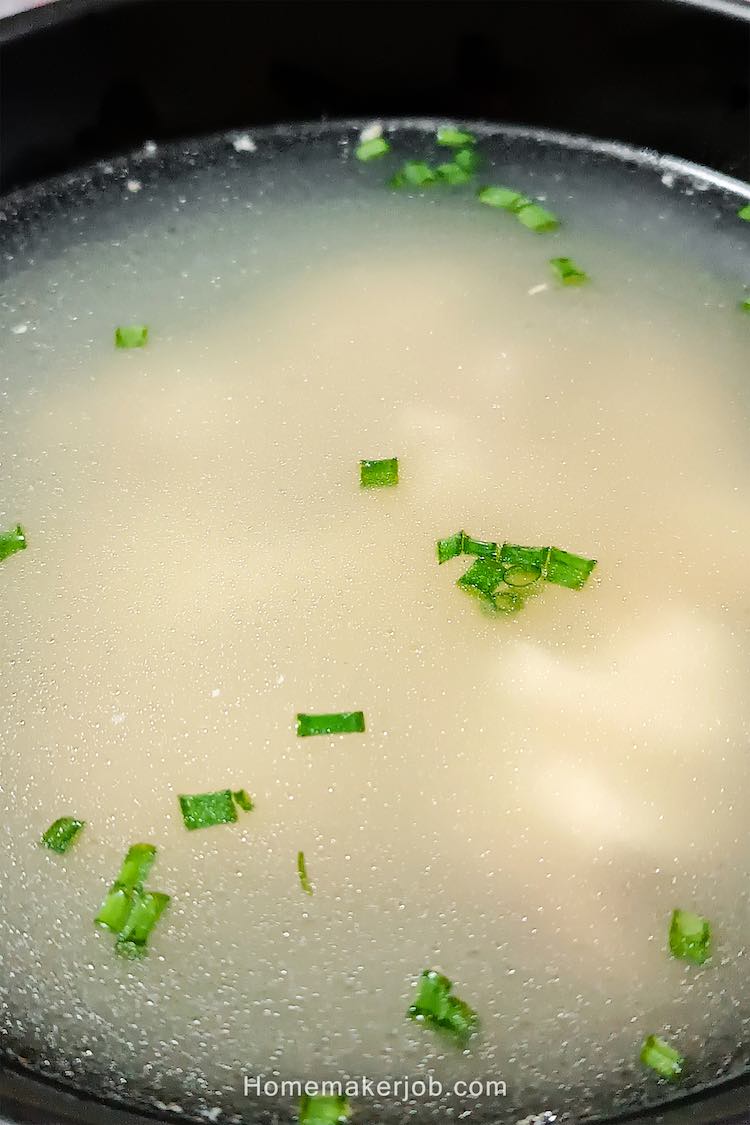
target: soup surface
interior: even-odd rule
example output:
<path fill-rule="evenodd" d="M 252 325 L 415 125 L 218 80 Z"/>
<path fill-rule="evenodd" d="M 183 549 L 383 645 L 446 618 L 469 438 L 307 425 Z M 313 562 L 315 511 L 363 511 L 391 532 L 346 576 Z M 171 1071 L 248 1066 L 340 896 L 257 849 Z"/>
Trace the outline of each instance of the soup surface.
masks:
<path fill-rule="evenodd" d="M 99 172 L 97 183 L 8 249 L 0 310 L 2 528 L 22 522 L 30 545 L 0 568 L 0 838 L 0 1040 L 55 1075 L 199 1112 L 246 1110 L 243 1079 L 438 1078 L 447 1093 L 416 1103 L 436 1113 L 514 1120 L 544 1111 L 602 1114 L 670 1093 L 637 1059 L 644 1035 L 660 1034 L 691 1060 L 687 1087 L 742 1068 L 750 1040 L 748 849 L 748 628 L 750 319 L 739 312 L 750 231 L 706 185 L 545 145 L 484 141 L 483 182 L 508 184 L 539 198 L 562 218 L 561 230 L 540 235 L 475 199 L 474 188 L 391 191 L 384 182 L 403 157 L 438 158 L 428 130 L 394 135 L 395 154 L 362 166 L 334 131 L 303 143 L 224 144 L 213 161 L 181 159 L 165 174 L 158 153 Z M 455 583 L 472 559 L 436 564 L 435 541 L 461 528 L 483 539 L 558 545 L 599 561 L 583 591 L 547 586 L 515 616 L 490 617 Z M 149 885 L 173 896 L 142 962 L 123 961 L 92 920 L 131 843 L 159 846 Z M 442 970 L 481 1019 L 466 1051 L 404 1017 L 423 968 Z M 176 795 L 245 786 L 256 804 L 234 824 L 186 832 Z M 713 923 L 714 955 L 703 968 L 669 957 L 666 936 L 673 907 L 699 911 Z M 364 710 L 366 733 L 298 739 L 295 714 Z M 79 840 L 63 857 L 38 846 L 41 832 L 65 813 L 87 821 Z M 398 487 L 361 490 L 358 460 L 398 456 Z M 587 285 L 560 285 L 547 259 L 569 255 L 591 276 Z M 138 322 L 151 329 L 146 348 L 115 350 L 113 327 Z M 504 1080 L 505 1097 L 453 1095 L 454 1081 Z M 362 1115 L 404 1114 L 397 1096 L 362 1099 Z M 295 870 L 303 849 L 315 894 L 304 895 Z"/>

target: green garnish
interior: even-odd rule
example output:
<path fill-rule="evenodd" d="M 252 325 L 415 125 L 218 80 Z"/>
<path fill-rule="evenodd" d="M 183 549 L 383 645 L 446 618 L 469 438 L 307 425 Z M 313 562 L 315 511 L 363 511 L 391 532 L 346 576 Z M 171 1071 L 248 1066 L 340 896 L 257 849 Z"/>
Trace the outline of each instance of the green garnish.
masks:
<path fill-rule="evenodd" d="M 341 1122 L 345 1122 L 350 1115 L 351 1111 L 348 1099 L 342 1095 L 304 1095 L 300 1098 L 299 1109 L 299 1119 L 300 1125 L 336 1125 Z"/>
<path fill-rule="evenodd" d="M 236 804 L 244 811 L 252 811 L 254 807 L 254 803 L 245 789 L 241 789 L 232 793 L 233 798 Z"/>
<path fill-rule="evenodd" d="M 516 566 L 535 567 L 543 571 L 549 550 L 545 547 L 539 548 L 522 546 L 505 542 L 502 546 L 500 552 L 500 562 L 506 567 Z"/>
<path fill-rule="evenodd" d="M 739 218 L 745 221 L 750 222 L 750 203 L 749 203 L 738 210 L 737 214 Z"/>
<path fill-rule="evenodd" d="M 450 995 L 453 986 L 449 979 L 433 970 L 424 970 L 419 979 L 417 997 L 407 1012 L 408 1017 L 453 1035 L 460 1044 L 464 1045 L 476 1028 L 478 1022 L 476 1013 L 468 1004 L 456 997 Z"/>
<path fill-rule="evenodd" d="M 495 559 L 479 557 L 472 565 L 457 581 L 457 585 L 471 594 L 495 605 L 494 595 L 504 581 L 504 571 L 499 561 Z"/>
<path fill-rule="evenodd" d="M 190 831 L 226 823 L 236 822 L 238 818 L 233 799 L 232 792 L 228 789 L 195 795 L 179 795 L 178 800 L 185 825 Z"/>
<path fill-rule="evenodd" d="M 669 949 L 674 957 L 692 961 L 697 964 L 701 965 L 711 956 L 711 933 L 709 921 L 703 917 L 691 912 L 675 909 L 672 916 L 669 932 Z"/>
<path fill-rule="evenodd" d="M 390 487 L 397 485 L 399 480 L 398 457 L 379 460 L 360 460 L 360 483 L 363 488 Z"/>
<path fill-rule="evenodd" d="M 355 150 L 355 157 L 361 161 L 366 162 L 381 157 L 389 152 L 391 147 L 388 141 L 381 137 L 375 137 L 361 142 Z"/>
<path fill-rule="evenodd" d="M 685 1061 L 682 1055 L 661 1038 L 650 1034 L 643 1042 L 640 1054 L 640 1061 L 646 1066 L 653 1070 L 663 1078 L 670 1081 L 674 1081 L 681 1076 Z"/>
<path fill-rule="evenodd" d="M 393 176 L 389 182 L 392 187 L 398 188 L 406 186 L 419 187 L 429 186 L 437 181 L 436 171 L 426 163 L 419 161 L 407 161 L 397 173 Z"/>
<path fill-rule="evenodd" d="M 742 300 L 739 305 L 740 309 L 746 312 L 750 312 L 750 297 L 749 297 Z"/>
<path fill-rule="evenodd" d="M 365 719 L 362 711 L 314 715 L 299 713 L 296 718 L 298 737 L 348 733 L 361 733 L 365 731 Z"/>
<path fill-rule="evenodd" d="M 516 214 L 522 208 L 530 205 L 532 201 L 515 190 L 501 186 L 482 186 L 477 193 L 477 197 L 481 203 L 492 207 L 507 210 Z"/>
<path fill-rule="evenodd" d="M 542 576 L 542 572 L 541 567 L 535 565 L 519 564 L 515 564 L 504 570 L 504 580 L 507 585 L 514 588 L 525 588 L 530 586 L 539 580 Z"/>
<path fill-rule="evenodd" d="M 0 561 L 4 560 L 16 553 L 26 549 L 27 545 L 26 535 L 21 525 L 17 524 L 12 530 L 4 533 L 0 533 Z"/>
<path fill-rule="evenodd" d="M 463 533 L 462 553 L 468 555 L 489 558 L 498 558 L 499 546 L 497 542 L 490 542 L 477 540 Z"/>
<path fill-rule="evenodd" d="M 478 169 L 480 162 L 480 158 L 476 151 L 472 149 L 462 149 L 454 154 L 453 162 L 466 172 L 473 174 Z"/>
<path fill-rule="evenodd" d="M 472 172 L 463 168 L 455 162 L 438 165 L 435 171 L 438 179 L 452 186 L 460 186 L 470 181 L 472 177 Z"/>
<path fill-rule="evenodd" d="M 119 348 L 136 348 L 144 346 L 147 342 L 149 329 L 146 325 L 132 325 L 128 326 L 120 326 L 115 329 L 115 345 Z"/>
<path fill-rule="evenodd" d="M 476 143 L 476 137 L 471 133 L 459 130 L 452 127 L 446 126 L 438 129 L 436 137 L 437 143 L 444 146 L 454 148 L 462 148 Z"/>
<path fill-rule="evenodd" d="M 495 596 L 493 600 L 494 608 L 499 612 L 510 615 L 518 612 L 524 607 L 525 599 L 522 593 L 518 591 L 512 590 L 501 589 Z"/>
<path fill-rule="evenodd" d="M 460 531 L 454 535 L 437 541 L 436 546 L 439 565 L 462 554 L 465 535 L 463 531 Z"/>
<path fill-rule="evenodd" d="M 62 855 L 70 848 L 85 825 L 85 822 L 69 816 L 65 816 L 56 820 L 44 833 L 41 838 L 41 844 Z"/>
<path fill-rule="evenodd" d="M 308 895 L 313 896 L 313 888 L 307 872 L 305 857 L 303 851 L 299 851 L 297 855 L 297 870 L 302 890 Z"/>
<path fill-rule="evenodd" d="M 525 227 L 538 232 L 546 232 L 556 229 L 560 224 L 559 220 L 554 214 L 537 204 L 530 203 L 517 210 L 517 218 Z"/>
<path fill-rule="evenodd" d="M 148 939 L 151 932 L 170 900 L 170 896 L 162 893 L 134 890 L 133 895 L 132 907 L 121 930 L 115 947 L 118 954 L 131 959 L 141 958 L 145 955 Z"/>
<path fill-rule="evenodd" d="M 147 877 L 155 860 L 157 848 L 150 844 L 135 844 L 130 847 L 123 862 L 120 872 L 112 888 L 125 887 L 132 888 L 142 885 Z"/>
<path fill-rule="evenodd" d="M 559 257 L 550 259 L 550 264 L 553 270 L 565 285 L 578 285 L 588 281 L 588 275 L 583 271 L 577 267 L 573 260 L 567 257 Z"/>
<path fill-rule="evenodd" d="M 568 588 L 578 590 L 582 589 L 590 575 L 596 565 L 596 560 L 588 559 L 554 547 L 550 547 L 543 568 L 543 573 L 546 581 Z"/>

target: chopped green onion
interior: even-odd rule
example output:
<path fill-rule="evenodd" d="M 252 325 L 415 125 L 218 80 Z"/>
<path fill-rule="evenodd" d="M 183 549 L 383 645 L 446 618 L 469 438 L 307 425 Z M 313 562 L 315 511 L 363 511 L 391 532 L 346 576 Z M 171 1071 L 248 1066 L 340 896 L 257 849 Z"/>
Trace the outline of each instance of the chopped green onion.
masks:
<path fill-rule="evenodd" d="M 296 718 L 298 737 L 349 733 L 361 733 L 365 731 L 365 719 L 362 711 L 314 715 L 299 713 Z"/>
<path fill-rule="evenodd" d="M 130 847 L 123 862 L 119 875 L 112 888 L 127 887 L 131 888 L 141 886 L 145 881 L 155 860 L 157 848 L 150 844 L 135 844 Z"/>
<path fill-rule="evenodd" d="M 472 172 L 465 169 L 455 162 L 438 165 L 435 171 L 438 179 L 452 186 L 460 186 L 470 181 L 472 177 Z"/>
<path fill-rule="evenodd" d="M 494 605 L 494 595 L 503 582 L 503 569 L 498 560 L 480 557 L 472 565 L 457 581 L 457 585 L 471 594 L 489 602 Z"/>
<path fill-rule="evenodd" d="M 96 924 L 105 928 L 118 935 L 126 924 L 134 905 L 135 897 L 138 892 L 135 888 L 114 886 L 108 893 L 94 920 Z"/>
<path fill-rule="evenodd" d="M 507 585 L 516 588 L 526 588 L 537 582 L 542 576 L 542 572 L 541 567 L 535 565 L 521 564 L 515 564 L 504 570 L 504 580 Z"/>
<path fill-rule="evenodd" d="M 444 146 L 454 148 L 463 148 L 468 145 L 474 145 L 476 142 L 476 138 L 473 134 L 450 127 L 442 127 L 438 129 L 436 139 L 438 144 Z"/>
<path fill-rule="evenodd" d="M 565 587 L 578 590 L 582 589 L 591 573 L 596 565 L 596 560 L 587 559 L 557 548 L 550 547 L 543 570 L 545 579 L 549 582 Z"/>
<path fill-rule="evenodd" d="M 347 1120 L 351 1113 L 350 1105 L 348 1099 L 342 1095 L 305 1095 L 300 1098 L 299 1109 L 299 1119 L 300 1125 L 336 1125 Z"/>
<path fill-rule="evenodd" d="M 675 909 L 672 916 L 669 933 L 669 949 L 673 956 L 694 962 L 701 965 L 711 956 L 711 934 L 710 925 L 707 919 L 691 912 Z"/>
<path fill-rule="evenodd" d="M 399 480 L 398 457 L 379 460 L 360 460 L 360 483 L 363 488 L 390 487 L 397 485 Z"/>
<path fill-rule="evenodd" d="M 453 986 L 449 979 L 433 970 L 424 970 L 419 979 L 417 997 L 407 1012 L 408 1017 L 427 1025 L 448 1032 L 454 1036 L 461 1045 L 465 1045 L 477 1025 L 477 1015 L 470 1006 L 458 998 L 450 995 Z"/>
<path fill-rule="evenodd" d="M 245 789 L 241 789 L 232 793 L 233 798 L 238 807 L 245 811 L 252 811 L 254 807 L 254 804 L 250 796 Z"/>
<path fill-rule="evenodd" d="M 740 309 L 746 312 L 750 312 L 750 297 L 749 297 L 742 300 L 739 305 Z"/>
<path fill-rule="evenodd" d="M 41 843 L 48 848 L 60 854 L 64 854 L 74 842 L 86 823 L 73 817 L 66 816 L 58 819 L 45 831 L 41 838 Z"/>
<path fill-rule="evenodd" d="M 650 1034 L 644 1041 L 641 1048 L 640 1059 L 643 1064 L 653 1070 L 666 1080 L 673 1081 L 680 1077 L 685 1061 L 682 1055 L 661 1038 Z"/>
<path fill-rule="evenodd" d="M 111 888 L 94 922 L 117 933 L 121 931 L 132 909 L 134 892 L 141 891 L 157 854 L 155 846 L 148 844 L 135 844 L 128 850 L 117 878 Z"/>
<path fill-rule="evenodd" d="M 12 530 L 4 533 L 0 533 L 0 562 L 16 553 L 26 549 L 27 545 L 26 535 L 21 525 L 17 524 Z"/>
<path fill-rule="evenodd" d="M 406 186 L 419 187 L 428 186 L 436 182 L 437 177 L 435 171 L 427 163 L 419 161 L 406 161 L 402 167 L 390 180 L 391 186 L 398 188 Z"/>
<path fill-rule="evenodd" d="M 738 217 L 745 221 L 750 222 L 750 202 L 748 204 L 742 207 L 737 213 Z"/>
<path fill-rule="evenodd" d="M 362 141 L 355 150 L 355 157 L 364 163 L 383 156 L 389 152 L 391 147 L 388 141 L 381 136 Z"/>
<path fill-rule="evenodd" d="M 459 167 L 466 172 L 473 174 L 476 172 L 480 163 L 480 158 L 475 150 L 468 148 L 459 151 L 455 153 L 453 161 Z"/>
<path fill-rule="evenodd" d="M 530 205 L 532 201 L 515 190 L 501 186 L 485 186 L 478 189 L 477 196 L 480 202 L 489 206 L 506 210 L 516 213 L 522 208 Z"/>
<path fill-rule="evenodd" d="M 149 329 L 146 325 L 118 326 L 115 331 L 115 345 L 119 348 L 136 348 L 144 346 L 147 342 Z"/>
<path fill-rule="evenodd" d="M 525 227 L 538 232 L 546 232 L 556 229 L 560 224 L 559 220 L 554 214 L 537 204 L 529 203 L 517 210 L 517 218 Z"/>
<path fill-rule="evenodd" d="M 179 795 L 178 800 L 185 825 L 187 829 L 194 830 L 223 824 L 236 822 L 238 818 L 231 790 L 224 790 L 194 795 Z"/>
<path fill-rule="evenodd" d="M 499 612 L 509 615 L 519 612 L 525 606 L 525 599 L 523 595 L 520 591 L 503 589 L 496 594 L 493 600 L 494 608 Z"/>
<path fill-rule="evenodd" d="M 144 956 L 150 933 L 169 902 L 170 896 L 162 893 L 137 890 L 133 892 L 132 908 L 121 930 L 115 947 L 118 954 L 133 959 Z"/>
<path fill-rule="evenodd" d="M 463 554 L 480 557 L 491 558 L 497 558 L 499 551 L 499 544 L 495 542 L 480 541 L 469 536 L 464 533 L 462 549 Z"/>
<path fill-rule="evenodd" d="M 573 260 L 567 257 L 558 257 L 550 259 L 550 264 L 553 270 L 565 285 L 578 285 L 588 281 L 588 275 L 577 267 Z"/>
<path fill-rule="evenodd" d="M 500 562 L 506 567 L 518 566 L 535 567 L 543 571 L 549 550 L 547 547 L 538 548 L 518 545 L 504 542 L 500 551 Z"/>
<path fill-rule="evenodd" d="M 463 531 L 460 531 L 454 535 L 437 541 L 436 548 L 439 565 L 462 554 L 465 535 Z"/>
<path fill-rule="evenodd" d="M 313 888 L 307 872 L 305 857 L 303 851 L 299 851 L 297 857 L 297 869 L 300 882 L 303 891 L 308 895 L 313 896 Z"/>

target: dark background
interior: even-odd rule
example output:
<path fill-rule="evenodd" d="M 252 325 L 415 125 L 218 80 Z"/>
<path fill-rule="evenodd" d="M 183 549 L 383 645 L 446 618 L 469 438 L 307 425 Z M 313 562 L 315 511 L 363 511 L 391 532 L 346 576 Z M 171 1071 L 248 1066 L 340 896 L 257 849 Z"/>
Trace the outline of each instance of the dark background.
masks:
<path fill-rule="evenodd" d="M 669 0 L 342 0 L 147 0 L 133 3 L 73 3 L 66 15 L 64 0 L 52 25 L 13 39 L 29 20 L 6 23 L 0 58 L 0 191 L 151 139 L 160 140 L 239 126 L 307 118 L 414 114 L 535 124 L 626 140 L 690 158 L 750 179 L 750 24 Z M 43 24 L 54 18 L 49 12 L 33 17 Z"/>

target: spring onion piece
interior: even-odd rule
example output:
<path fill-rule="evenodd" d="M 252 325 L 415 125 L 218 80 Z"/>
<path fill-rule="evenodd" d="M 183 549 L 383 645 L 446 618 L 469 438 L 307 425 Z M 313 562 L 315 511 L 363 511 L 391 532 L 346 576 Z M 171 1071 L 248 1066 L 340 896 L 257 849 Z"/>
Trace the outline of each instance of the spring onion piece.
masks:
<path fill-rule="evenodd" d="M 737 213 L 738 217 L 745 221 L 750 222 L 750 202 L 748 204 L 742 207 Z"/>
<path fill-rule="evenodd" d="M 707 919 L 691 912 L 675 909 L 672 916 L 669 932 L 669 949 L 674 957 L 692 961 L 697 964 L 701 965 L 711 956 L 711 934 L 710 925 Z"/>
<path fill-rule="evenodd" d="M 641 1048 L 640 1059 L 643 1064 L 653 1070 L 666 1080 L 673 1081 L 680 1077 L 685 1061 L 682 1055 L 661 1038 L 657 1036 L 651 1035 L 644 1040 Z"/>
<path fill-rule="evenodd" d="M 494 559 L 479 557 L 472 565 L 457 581 L 457 585 L 471 594 L 495 605 L 494 595 L 504 581 L 504 573 L 500 562 Z"/>
<path fill-rule="evenodd" d="M 252 811 L 254 807 L 254 803 L 245 789 L 241 789 L 232 793 L 233 798 L 238 807 L 244 811 Z"/>
<path fill-rule="evenodd" d="M 16 553 L 26 549 L 27 545 L 26 535 L 21 525 L 17 524 L 12 530 L 4 533 L 0 533 L 0 561 L 4 560 Z"/>
<path fill-rule="evenodd" d="M 521 207 L 516 212 L 518 220 L 529 229 L 539 232 L 547 232 L 556 229 L 560 224 L 559 220 L 554 214 L 537 204 L 530 203 Z"/>
<path fill-rule="evenodd" d="M 297 870 L 302 890 L 308 895 L 313 896 L 313 888 L 307 872 L 305 857 L 303 851 L 299 851 L 297 855 Z"/>
<path fill-rule="evenodd" d="M 494 607 L 498 612 L 510 615 L 517 613 L 525 606 L 525 596 L 519 591 L 515 590 L 501 589 L 494 597 L 493 601 Z"/>
<path fill-rule="evenodd" d="M 205 828 L 221 824 L 236 822 L 238 818 L 231 790 L 224 790 L 194 795 L 179 795 L 178 800 L 186 828 L 190 830 Z"/>
<path fill-rule="evenodd" d="M 456 152 L 452 161 L 466 172 L 473 174 L 477 171 L 480 163 L 480 158 L 475 150 L 468 148 Z"/>
<path fill-rule="evenodd" d="M 462 553 L 468 555 L 497 559 L 499 551 L 499 544 L 496 542 L 489 542 L 477 540 L 463 533 Z"/>
<path fill-rule="evenodd" d="M 542 572 L 541 567 L 535 565 L 525 564 L 513 564 L 504 571 L 504 580 L 507 585 L 514 588 L 526 588 L 537 582 L 542 576 Z"/>
<path fill-rule="evenodd" d="M 132 908 L 134 892 L 142 890 L 145 881 L 153 864 L 156 854 L 155 846 L 148 844 L 135 844 L 128 850 L 120 871 L 95 919 L 96 923 L 119 934 L 126 922 Z"/>
<path fill-rule="evenodd" d="M 439 565 L 462 554 L 465 535 L 463 531 L 460 531 L 454 535 L 437 541 L 436 548 Z"/>
<path fill-rule="evenodd" d="M 425 187 L 435 183 L 437 178 L 435 171 L 427 163 L 419 161 L 407 161 L 397 173 L 393 176 L 389 182 L 392 187 L 399 188 L 406 186 L 419 187 Z"/>
<path fill-rule="evenodd" d="M 362 711 L 314 715 L 299 713 L 296 718 L 298 737 L 350 733 L 361 733 L 365 731 L 365 719 Z"/>
<path fill-rule="evenodd" d="M 360 484 L 364 488 L 391 487 L 397 485 L 399 480 L 398 463 L 398 457 L 379 460 L 360 460 Z"/>
<path fill-rule="evenodd" d="M 115 329 L 115 347 L 128 349 L 141 347 L 146 344 L 148 337 L 148 327 L 145 325 L 131 325 L 129 326 L 120 326 Z"/>
<path fill-rule="evenodd" d="M 746 312 L 750 312 L 750 298 L 744 298 L 740 303 L 740 309 Z"/>
<path fill-rule="evenodd" d="M 485 205 L 510 211 L 516 213 L 522 208 L 530 205 L 532 201 L 515 190 L 501 186 L 482 186 L 477 193 L 477 198 Z"/>
<path fill-rule="evenodd" d="M 577 267 L 573 260 L 567 257 L 550 258 L 550 265 L 564 285 L 578 285 L 588 281 L 588 275 L 583 271 Z"/>
<path fill-rule="evenodd" d="M 476 138 L 473 134 L 450 127 L 446 126 L 438 129 L 436 137 L 437 143 L 440 145 L 453 148 L 462 148 L 476 143 Z"/>
<path fill-rule="evenodd" d="M 120 872 L 113 888 L 123 887 L 132 888 L 140 886 L 144 883 L 153 865 L 156 855 L 156 846 L 149 844 L 135 844 L 130 847 L 123 862 Z"/>
<path fill-rule="evenodd" d="M 383 156 L 389 152 L 391 147 L 388 141 L 381 136 L 362 141 L 355 150 L 355 157 L 364 163 Z"/>
<path fill-rule="evenodd" d="M 140 958 L 145 955 L 148 939 L 151 932 L 170 900 L 170 896 L 162 893 L 134 890 L 132 908 L 121 930 L 115 947 L 118 954 L 130 959 Z"/>
<path fill-rule="evenodd" d="M 299 1119 L 300 1125 L 335 1125 L 346 1121 L 351 1113 L 350 1105 L 348 1099 L 342 1095 L 304 1095 L 300 1098 L 299 1109 Z"/>
<path fill-rule="evenodd" d="M 64 854 L 72 845 L 85 825 L 85 822 L 69 816 L 65 816 L 56 820 L 44 833 L 41 838 L 42 845 L 60 854 Z"/>
<path fill-rule="evenodd" d="M 470 181 L 472 177 L 472 172 L 463 168 L 456 162 L 439 164 L 435 170 L 439 180 L 453 186 L 460 186 Z"/>
<path fill-rule="evenodd" d="M 518 545 L 504 542 L 500 551 L 500 562 L 506 567 L 519 566 L 539 568 L 542 572 L 550 549 L 546 547 L 538 548 Z"/>
<path fill-rule="evenodd" d="M 596 560 L 587 559 L 557 548 L 550 547 L 543 569 L 544 576 L 547 581 L 567 588 L 581 590 L 596 565 Z"/>
<path fill-rule="evenodd" d="M 451 995 L 452 983 L 447 977 L 432 970 L 424 970 L 419 979 L 417 997 L 407 1012 L 408 1017 L 427 1025 L 450 1033 L 461 1045 L 465 1045 L 477 1025 L 477 1015 L 470 1006 L 458 998 Z"/>

